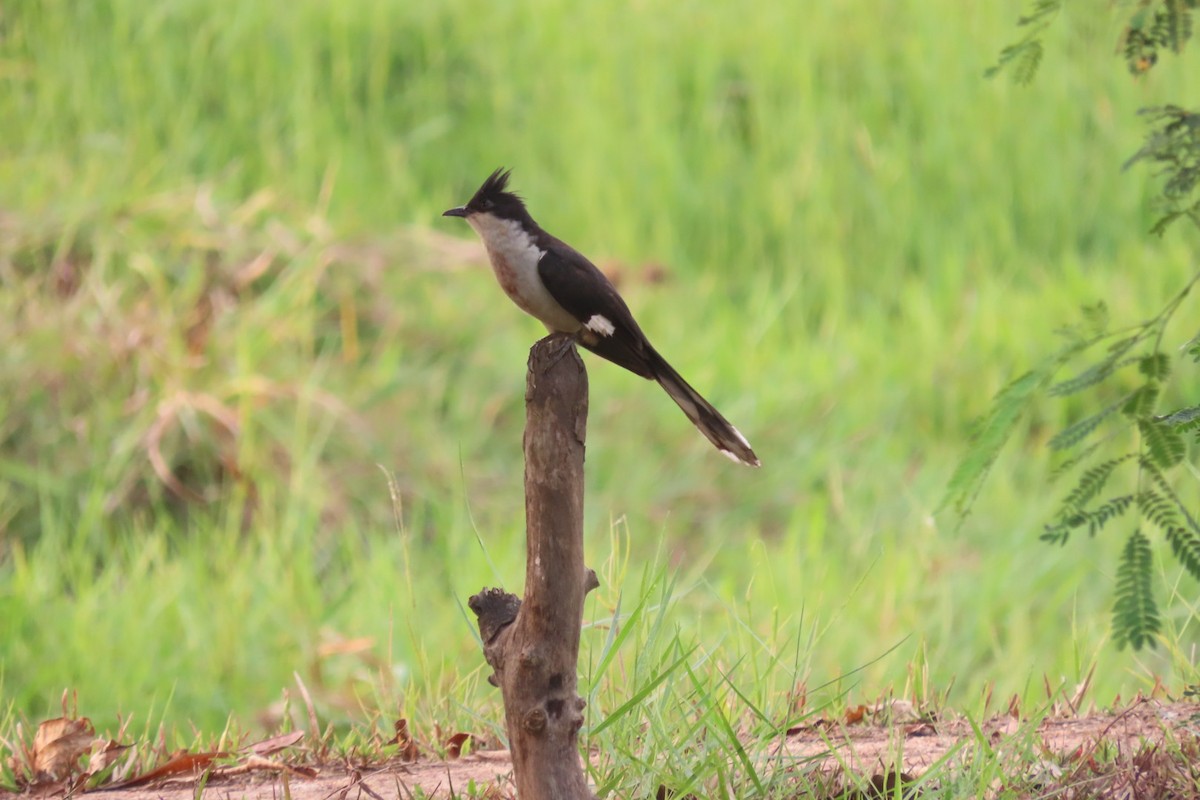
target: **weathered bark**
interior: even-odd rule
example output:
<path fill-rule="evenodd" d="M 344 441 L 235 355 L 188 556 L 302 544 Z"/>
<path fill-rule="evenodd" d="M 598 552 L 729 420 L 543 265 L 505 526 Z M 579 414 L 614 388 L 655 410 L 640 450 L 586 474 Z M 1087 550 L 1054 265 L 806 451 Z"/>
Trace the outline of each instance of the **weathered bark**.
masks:
<path fill-rule="evenodd" d="M 588 389 L 585 368 L 571 341 L 558 334 L 537 342 L 530 351 L 526 396 L 527 419 L 524 439 L 527 534 L 527 568 L 524 602 L 498 589 L 488 589 L 470 598 L 470 606 L 478 617 L 488 663 L 496 670 L 490 681 L 502 689 L 517 795 L 522 800 L 595 800 L 583 772 L 576 739 L 583 722 L 584 701 L 577 693 L 577 664 L 584 595 L 597 585 L 595 574 L 584 565 L 582 530 L 584 479 L 583 471 Z"/>

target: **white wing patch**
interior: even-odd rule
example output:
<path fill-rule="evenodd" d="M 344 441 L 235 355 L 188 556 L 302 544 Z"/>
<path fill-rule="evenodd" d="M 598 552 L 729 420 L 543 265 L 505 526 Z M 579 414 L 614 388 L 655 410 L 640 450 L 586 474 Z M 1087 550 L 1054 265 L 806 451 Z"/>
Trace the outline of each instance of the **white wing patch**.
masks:
<path fill-rule="evenodd" d="M 589 330 L 602 336 L 611 336 L 615 331 L 615 327 L 611 321 L 601 314 L 595 314 L 585 322 L 585 327 Z"/>

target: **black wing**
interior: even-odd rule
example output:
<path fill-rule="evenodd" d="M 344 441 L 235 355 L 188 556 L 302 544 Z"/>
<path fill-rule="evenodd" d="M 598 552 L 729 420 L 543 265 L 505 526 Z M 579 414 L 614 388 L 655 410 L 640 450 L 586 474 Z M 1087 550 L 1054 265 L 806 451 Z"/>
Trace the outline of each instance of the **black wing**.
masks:
<path fill-rule="evenodd" d="M 578 341 L 594 353 L 645 378 L 655 378 L 653 366 L 659 359 L 623 300 L 607 277 L 584 256 L 556 238 L 548 243 L 538 265 L 539 277 L 554 300 L 585 326 L 578 334 Z"/>

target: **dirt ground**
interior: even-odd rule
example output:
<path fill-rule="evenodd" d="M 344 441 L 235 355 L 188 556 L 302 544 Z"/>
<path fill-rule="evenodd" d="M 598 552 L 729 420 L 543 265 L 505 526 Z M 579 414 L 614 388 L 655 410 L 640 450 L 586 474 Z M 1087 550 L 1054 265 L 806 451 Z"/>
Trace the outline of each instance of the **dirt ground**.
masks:
<path fill-rule="evenodd" d="M 1046 720 L 1035 730 L 1010 715 L 997 716 L 981 727 L 989 747 L 1002 756 L 1010 749 L 1018 770 L 1036 769 L 1044 761 L 1045 784 L 1070 783 L 1090 766 L 1093 776 L 1099 770 L 1094 755 L 1106 764 L 1136 763 L 1168 742 L 1194 741 L 1200 731 L 1200 704 L 1141 701 L 1118 713 Z M 955 760 L 967 759 L 981 742 L 969 721 L 903 721 L 903 714 L 894 714 L 891 725 L 824 723 L 793 729 L 769 755 L 775 763 L 809 779 L 825 777 L 824 786 L 844 785 L 849 771 L 878 786 L 890 786 L 890 781 L 915 779 L 948 754 Z M 244 798 L 251 800 L 409 800 L 419 789 L 433 797 L 464 796 L 473 782 L 477 796 L 512 798 L 511 765 L 507 751 L 484 751 L 446 762 L 420 760 L 355 771 L 343 766 L 324 766 L 312 776 L 257 771 L 230 777 L 211 777 L 201 793 L 213 799 Z M 89 793 L 108 800 L 190 800 L 199 797 L 197 779 L 188 777 L 132 790 L 95 790 Z M 1135 796 L 1149 796 L 1128 782 L 1137 780 L 1134 769 L 1124 785 Z M 483 794 L 482 786 L 491 786 L 491 793 Z"/>

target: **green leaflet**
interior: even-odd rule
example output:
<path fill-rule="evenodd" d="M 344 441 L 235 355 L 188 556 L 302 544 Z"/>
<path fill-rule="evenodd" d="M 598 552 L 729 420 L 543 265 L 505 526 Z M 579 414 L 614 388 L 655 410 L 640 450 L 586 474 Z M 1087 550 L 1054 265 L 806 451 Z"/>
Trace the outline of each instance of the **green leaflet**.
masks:
<path fill-rule="evenodd" d="M 1027 373 L 1011 383 L 998 394 L 989 413 L 978 430 L 969 450 L 954 471 L 938 509 L 942 510 L 952 504 L 959 515 L 965 515 L 1000 451 L 1011 435 L 1016 425 L 1035 392 L 1046 384 L 1049 376 L 1045 371 L 1035 370 Z"/>
<path fill-rule="evenodd" d="M 1151 556 L 1149 539 L 1138 529 L 1133 532 L 1123 550 L 1117 576 L 1116 600 L 1113 610 L 1114 637 L 1118 647 L 1132 646 L 1136 650 L 1148 645 L 1152 648 L 1156 645 L 1153 637 L 1161 630 L 1161 623 L 1151 589 Z"/>

